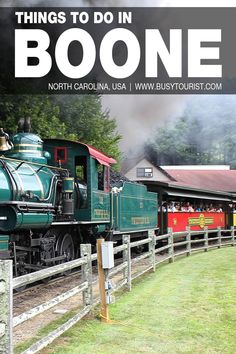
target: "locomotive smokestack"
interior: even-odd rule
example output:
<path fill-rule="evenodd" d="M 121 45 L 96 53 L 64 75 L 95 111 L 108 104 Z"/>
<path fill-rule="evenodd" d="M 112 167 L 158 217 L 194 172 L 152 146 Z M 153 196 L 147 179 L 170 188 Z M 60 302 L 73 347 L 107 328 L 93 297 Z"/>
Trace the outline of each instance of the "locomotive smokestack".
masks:
<path fill-rule="evenodd" d="M 29 117 L 25 118 L 20 118 L 18 124 L 18 132 L 29 133 L 31 130 L 31 118 Z"/>

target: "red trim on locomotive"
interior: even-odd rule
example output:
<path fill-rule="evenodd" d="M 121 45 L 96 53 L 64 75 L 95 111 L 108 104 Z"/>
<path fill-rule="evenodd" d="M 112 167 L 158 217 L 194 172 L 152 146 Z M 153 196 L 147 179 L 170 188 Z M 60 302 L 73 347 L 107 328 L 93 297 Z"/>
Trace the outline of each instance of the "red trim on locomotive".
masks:
<path fill-rule="evenodd" d="M 54 152 L 54 160 L 57 162 L 61 161 L 59 162 L 62 164 L 63 164 L 67 162 L 67 148 L 65 147 L 55 147 Z"/>
<path fill-rule="evenodd" d="M 78 142 L 78 143 L 87 147 L 90 155 L 94 158 L 101 164 L 107 166 L 109 166 L 111 164 L 115 164 L 117 161 L 114 159 L 104 154 L 100 151 L 93 147 L 89 145 L 84 143 Z"/>

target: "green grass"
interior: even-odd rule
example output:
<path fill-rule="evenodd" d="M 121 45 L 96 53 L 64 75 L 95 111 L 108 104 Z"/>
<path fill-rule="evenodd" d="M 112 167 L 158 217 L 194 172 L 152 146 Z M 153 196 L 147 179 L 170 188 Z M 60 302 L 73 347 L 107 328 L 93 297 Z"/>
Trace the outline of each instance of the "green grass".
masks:
<path fill-rule="evenodd" d="M 200 253 L 190 257 L 182 258 L 170 265 L 162 265 L 155 273 L 149 274 L 138 281 L 130 293 L 123 294 L 116 303 L 110 306 L 110 317 L 114 320 L 114 324 L 105 324 L 93 317 L 82 321 L 67 332 L 59 339 L 40 353 L 71 354 L 81 353 L 94 354 L 166 353 L 170 354 L 177 353 L 210 353 L 236 353 L 236 248 L 225 248 L 205 253 Z"/>

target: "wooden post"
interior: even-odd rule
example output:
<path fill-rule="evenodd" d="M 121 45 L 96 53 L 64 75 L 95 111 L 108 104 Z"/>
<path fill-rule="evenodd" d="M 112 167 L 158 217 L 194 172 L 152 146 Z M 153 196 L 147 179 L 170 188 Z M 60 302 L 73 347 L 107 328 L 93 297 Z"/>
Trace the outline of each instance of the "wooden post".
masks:
<path fill-rule="evenodd" d="M 168 228 L 168 233 L 170 234 L 168 238 L 168 245 L 172 246 L 168 249 L 168 253 L 170 257 L 171 256 L 170 260 L 169 258 L 169 263 L 175 262 L 174 261 L 174 248 L 173 243 L 174 245 L 173 235 L 172 228 Z"/>
<path fill-rule="evenodd" d="M 187 226 L 186 229 L 187 233 L 186 237 L 186 241 L 189 243 L 186 244 L 187 254 L 186 252 L 187 256 L 190 256 L 191 254 L 191 239 L 190 226 Z"/>
<path fill-rule="evenodd" d="M 231 226 L 231 232 L 232 242 L 232 246 L 235 246 L 235 239 L 234 230 L 234 226 Z"/>
<path fill-rule="evenodd" d="M 156 248 L 156 244 L 157 242 L 155 232 L 152 236 L 152 243 L 151 241 L 152 251 L 153 253 L 152 254 L 153 270 L 154 273 L 156 270 L 156 254 L 155 252 Z"/>
<path fill-rule="evenodd" d="M 93 301 L 92 279 L 92 270 L 91 251 L 91 244 L 81 244 L 80 249 L 81 257 L 87 257 L 87 263 L 83 265 L 82 266 L 82 276 L 83 282 L 88 281 L 88 288 L 84 291 L 83 292 L 83 302 L 84 306 L 91 305 L 92 305 Z"/>
<path fill-rule="evenodd" d="M 221 248 L 221 227 L 217 227 L 218 230 L 217 234 L 218 238 L 218 248 Z"/>
<path fill-rule="evenodd" d="M 208 227 L 205 227 L 204 230 L 204 241 L 205 239 L 204 246 L 204 251 L 207 252 L 208 250 Z"/>
<path fill-rule="evenodd" d="M 154 273 L 156 269 L 156 257 L 155 250 L 156 242 L 156 238 L 155 231 L 153 230 L 149 230 L 148 235 L 152 240 L 150 241 L 148 245 L 150 256 L 150 262 L 153 268 Z"/>
<path fill-rule="evenodd" d="M 12 282 L 12 261 L 8 260 L 0 261 L 0 305 L 1 309 L 0 316 L 0 353 L 4 353 L 11 354 L 13 353 L 13 329 L 12 318 L 13 298 L 12 293 L 13 295 Z"/>
<path fill-rule="evenodd" d="M 127 262 L 127 266 L 124 270 L 124 277 L 127 281 L 127 286 L 129 291 L 131 291 L 132 285 L 131 268 L 131 256 L 130 239 L 130 235 L 124 235 L 122 236 L 123 244 L 127 244 L 127 248 L 123 251 L 123 262 Z"/>
<path fill-rule="evenodd" d="M 99 284 L 100 300 L 101 312 L 100 317 L 101 315 L 101 321 L 107 323 L 109 322 L 109 315 L 108 306 L 106 302 L 105 280 L 105 275 L 104 270 L 102 266 L 102 244 L 104 241 L 104 239 L 97 239 L 97 260 L 98 270 Z"/>

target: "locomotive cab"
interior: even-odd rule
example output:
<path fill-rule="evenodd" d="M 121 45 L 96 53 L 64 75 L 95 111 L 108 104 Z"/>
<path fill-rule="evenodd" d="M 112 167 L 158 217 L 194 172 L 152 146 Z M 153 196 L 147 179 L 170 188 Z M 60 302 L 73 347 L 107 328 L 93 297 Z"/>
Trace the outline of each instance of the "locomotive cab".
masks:
<path fill-rule="evenodd" d="M 74 218 L 81 224 L 91 223 L 105 225 L 110 222 L 110 196 L 109 185 L 110 165 L 117 162 L 113 159 L 87 144 L 71 141 L 56 139 L 49 139 L 44 141 L 44 146 L 46 150 L 50 152 L 51 156 L 49 160 L 49 164 L 55 166 L 59 166 L 70 170 L 72 177 L 74 177 L 74 197 L 75 203 Z"/>

